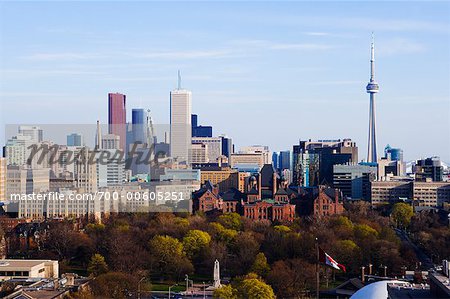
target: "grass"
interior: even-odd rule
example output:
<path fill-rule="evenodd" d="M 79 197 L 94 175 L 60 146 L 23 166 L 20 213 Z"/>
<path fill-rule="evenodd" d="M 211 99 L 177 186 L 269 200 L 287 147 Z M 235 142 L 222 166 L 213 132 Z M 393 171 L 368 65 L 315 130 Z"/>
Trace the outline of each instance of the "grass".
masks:
<path fill-rule="evenodd" d="M 152 291 L 167 292 L 168 292 L 169 288 L 172 284 L 158 283 L 156 283 L 152 282 Z M 174 292 L 178 292 L 185 291 L 185 286 L 181 284 L 180 284 L 171 288 L 171 291 Z"/>

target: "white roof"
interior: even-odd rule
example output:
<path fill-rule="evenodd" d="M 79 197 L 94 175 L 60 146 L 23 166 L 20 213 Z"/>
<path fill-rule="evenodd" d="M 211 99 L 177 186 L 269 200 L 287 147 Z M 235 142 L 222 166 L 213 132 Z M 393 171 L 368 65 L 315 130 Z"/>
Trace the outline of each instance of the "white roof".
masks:
<path fill-rule="evenodd" d="M 383 280 L 385 281 L 380 281 L 372 283 L 362 288 L 353 294 L 350 298 L 351 299 L 386 299 L 388 298 L 388 294 L 387 285 L 391 283 L 406 283 L 406 282 L 395 280 Z"/>

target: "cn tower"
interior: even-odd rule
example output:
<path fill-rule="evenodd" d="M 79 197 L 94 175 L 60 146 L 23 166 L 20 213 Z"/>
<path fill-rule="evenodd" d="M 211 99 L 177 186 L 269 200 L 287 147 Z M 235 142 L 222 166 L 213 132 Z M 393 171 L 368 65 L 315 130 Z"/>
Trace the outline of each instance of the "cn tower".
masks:
<path fill-rule="evenodd" d="M 376 163 L 377 161 L 376 132 L 376 125 L 375 94 L 379 92 L 379 86 L 375 79 L 375 65 L 374 42 L 374 38 L 372 33 L 371 53 L 370 66 L 370 80 L 366 87 L 366 91 L 370 94 L 369 122 L 368 148 L 367 162 L 371 162 Z"/>

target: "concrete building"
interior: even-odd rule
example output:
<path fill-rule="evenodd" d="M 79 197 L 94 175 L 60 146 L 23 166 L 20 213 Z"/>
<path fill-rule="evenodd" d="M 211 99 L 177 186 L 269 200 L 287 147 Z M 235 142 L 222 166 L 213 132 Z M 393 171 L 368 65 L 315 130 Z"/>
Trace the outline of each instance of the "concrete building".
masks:
<path fill-rule="evenodd" d="M 43 141 L 43 130 L 38 126 L 32 126 L 24 125 L 20 125 L 18 129 L 18 133 L 24 136 L 29 136 L 32 143 L 38 143 Z"/>
<path fill-rule="evenodd" d="M 193 143 L 191 146 L 191 163 L 194 164 L 202 164 L 209 163 L 209 155 L 208 144 L 200 143 Z"/>
<path fill-rule="evenodd" d="M 425 182 L 423 181 L 428 181 L 439 182 L 443 181 L 443 167 L 439 157 L 433 157 L 429 158 L 423 159 L 415 161 L 413 168 L 413 172 L 415 176 L 415 180 Z"/>
<path fill-rule="evenodd" d="M 249 146 L 241 147 L 239 154 L 261 154 L 263 158 L 263 164 L 270 164 L 271 162 L 271 157 L 272 159 L 271 153 L 268 146 L 256 145 L 252 145 L 254 146 Z"/>
<path fill-rule="evenodd" d="M 198 169 L 165 169 L 165 173 L 161 175 L 160 176 L 160 181 L 201 181 L 201 177 L 200 170 Z"/>
<path fill-rule="evenodd" d="M 102 149 L 100 152 L 96 153 L 97 162 L 95 163 L 96 169 L 97 187 L 105 187 L 115 185 L 119 185 L 125 182 L 125 161 L 122 155 L 121 156 L 122 151 L 117 149 Z M 103 158 L 107 156 L 108 158 Z"/>
<path fill-rule="evenodd" d="M 11 139 L 7 140 L 6 144 L 4 148 L 4 154 L 7 160 L 7 165 L 12 165 L 21 166 L 27 164 L 27 160 L 29 157 L 31 151 L 27 148 L 34 143 L 31 136 L 20 134 L 12 137 Z"/>
<path fill-rule="evenodd" d="M 90 159 L 90 156 L 92 153 L 86 146 L 80 153 L 77 160 L 75 162 L 75 187 L 85 192 L 90 193 L 97 191 L 97 164 L 95 160 Z"/>
<path fill-rule="evenodd" d="M 120 149 L 121 145 L 121 138 L 119 135 L 111 134 L 106 134 L 102 136 L 101 141 L 101 149 L 107 149 L 105 150 L 112 149 Z"/>
<path fill-rule="evenodd" d="M 52 260 L 24 260 L 6 259 L 2 259 L 0 262 L 0 281 L 8 280 L 14 278 L 59 278 L 59 265 L 58 261 Z"/>
<path fill-rule="evenodd" d="M 27 194 L 45 192 L 49 190 L 50 186 L 50 170 L 47 168 L 37 169 L 29 168 L 25 166 L 7 166 L 6 185 L 6 189 L 7 199 L 11 199 L 11 194 Z"/>
<path fill-rule="evenodd" d="M 79 147 L 84 145 L 83 142 L 83 137 L 81 134 L 73 133 L 69 135 L 67 135 L 67 146 L 77 146 Z"/>
<path fill-rule="evenodd" d="M 370 200 L 370 182 L 376 180 L 377 169 L 376 165 L 364 164 L 345 164 L 343 165 L 333 165 L 333 186 L 338 189 L 342 191 L 343 195 L 348 198 L 357 199 L 361 199 Z"/>
<path fill-rule="evenodd" d="M 388 157 L 386 158 L 384 157 L 378 160 L 378 168 L 377 179 L 380 180 L 385 180 L 386 177 L 401 177 L 405 175 L 405 172 L 406 166 L 404 162 L 399 160 L 392 160 Z"/>
<path fill-rule="evenodd" d="M 393 203 L 400 201 L 411 201 L 414 206 L 441 207 L 446 203 L 450 203 L 450 183 L 446 182 L 428 182 L 406 181 L 394 181 L 377 181 L 371 182 L 371 203 L 374 205 Z"/>
<path fill-rule="evenodd" d="M 116 93 L 108 93 L 108 133 L 120 136 L 120 149 L 126 150 L 126 97 L 124 94 Z"/>
<path fill-rule="evenodd" d="M 192 144 L 203 144 L 207 146 L 207 152 L 208 162 L 204 162 L 207 163 L 216 163 L 218 160 L 222 155 L 222 138 L 220 137 L 192 137 Z"/>
<path fill-rule="evenodd" d="M 189 212 L 192 212 L 192 208 L 190 202 L 192 198 L 192 193 L 197 190 L 200 189 L 201 185 L 200 181 L 187 181 L 169 181 L 155 182 L 151 182 L 149 189 L 149 193 L 153 192 L 158 195 L 158 194 L 162 194 L 164 198 L 160 199 L 156 196 L 155 204 L 158 205 L 165 204 L 169 201 L 178 202 L 183 202 L 188 209 Z"/>
<path fill-rule="evenodd" d="M 0 202 L 4 202 L 6 198 L 6 184 L 7 170 L 6 159 L 2 157 L 0 157 Z"/>
<path fill-rule="evenodd" d="M 230 158 L 229 163 L 230 167 L 235 168 L 242 167 L 247 165 L 251 165 L 251 166 L 255 165 L 261 169 L 264 164 L 267 159 L 264 154 L 265 153 L 243 153 L 239 152 L 241 153 L 234 153 L 230 155 Z"/>

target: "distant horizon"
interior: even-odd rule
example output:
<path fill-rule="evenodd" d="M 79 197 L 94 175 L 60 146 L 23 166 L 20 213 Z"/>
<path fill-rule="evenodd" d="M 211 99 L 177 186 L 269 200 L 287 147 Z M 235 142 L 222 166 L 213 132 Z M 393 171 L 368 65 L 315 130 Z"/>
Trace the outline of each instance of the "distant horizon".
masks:
<path fill-rule="evenodd" d="M 193 113 L 199 116 L 199 124 L 212 126 L 214 135 L 225 134 L 232 138 L 237 148 L 254 144 L 268 145 L 271 151 L 291 150 L 299 140 L 338 139 L 351 138 L 358 146 L 360 160 L 366 159 L 369 115 L 369 96 L 364 89 L 370 77 L 369 70 L 371 31 L 375 32 L 376 56 L 376 78 L 381 87 L 376 102 L 378 156 L 383 156 L 385 145 L 403 149 L 405 162 L 438 155 L 447 164 L 450 159 L 450 3 L 330 3 L 286 2 L 279 5 L 272 3 L 180 3 L 176 6 L 159 2 L 119 3 L 56 2 L 30 3 L 3 2 L 0 14 L 0 34 L 3 41 L 0 47 L 0 84 L 1 125 L 13 124 L 82 123 L 107 122 L 107 93 L 120 92 L 127 96 L 127 120 L 131 120 L 131 108 L 150 109 L 153 120 L 159 124 L 169 123 L 169 92 L 177 87 L 177 71 L 181 70 L 183 88 L 192 91 Z M 6 143 L 5 131 L 1 130 L 0 143 Z M 369 10 L 371 17 L 364 17 Z"/>

